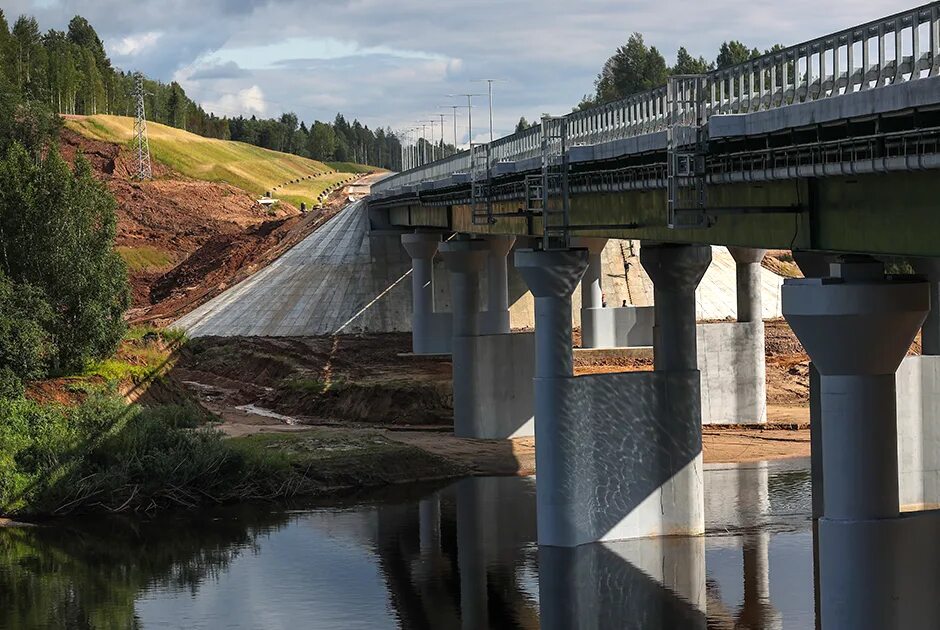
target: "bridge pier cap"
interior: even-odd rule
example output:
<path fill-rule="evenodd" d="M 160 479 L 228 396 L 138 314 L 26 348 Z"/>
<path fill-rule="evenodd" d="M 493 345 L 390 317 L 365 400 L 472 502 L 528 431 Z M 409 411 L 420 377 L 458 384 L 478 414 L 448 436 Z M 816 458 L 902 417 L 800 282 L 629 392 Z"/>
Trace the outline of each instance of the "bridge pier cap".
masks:
<path fill-rule="evenodd" d="M 822 375 L 877 374 L 895 374 L 929 309 L 929 296 L 927 283 L 915 277 L 886 278 L 882 263 L 852 256 L 830 264 L 830 277 L 821 278 L 785 279 L 782 289 L 783 314 Z"/>
<path fill-rule="evenodd" d="M 695 305 L 695 290 L 711 262 L 711 248 L 706 245 L 644 243 L 640 250 L 641 263 L 654 284 L 654 366 L 656 370 L 697 370 L 696 312 Z"/>
<path fill-rule="evenodd" d="M 452 306 L 453 318 L 453 333 L 455 337 L 477 335 L 479 329 L 478 314 L 480 306 L 479 274 L 485 264 L 489 246 L 482 240 L 451 240 L 440 244 L 439 248 L 445 264 L 451 275 Z"/>
<path fill-rule="evenodd" d="M 520 249 L 515 252 L 514 263 L 535 298 L 559 298 L 570 297 L 580 281 L 588 264 L 588 250 L 583 248 L 573 248 L 565 250 L 546 250 Z"/>
<path fill-rule="evenodd" d="M 573 376 L 571 307 L 571 296 L 588 266 L 588 249 L 550 250 L 532 250 L 524 249 L 515 251 L 514 263 L 535 298 L 536 368 L 535 377 Z"/>
<path fill-rule="evenodd" d="M 828 278 L 786 279 L 782 289 L 783 314 L 810 357 L 819 374 L 819 418 L 821 422 L 822 454 L 823 518 L 848 520 L 898 517 L 899 507 L 897 446 L 896 372 L 929 309 L 928 284 L 915 277 L 885 278 L 882 264 L 865 257 L 849 256 L 831 264 Z"/>
<path fill-rule="evenodd" d="M 922 328 L 922 355 L 935 356 L 940 355 L 940 258 L 920 258 L 914 260 L 913 267 L 918 274 L 922 275 L 928 280 L 930 288 L 930 302 L 931 308 Z"/>
<path fill-rule="evenodd" d="M 409 233 L 402 234 L 401 239 L 402 245 L 408 254 L 413 259 L 431 259 L 437 252 L 441 242 L 441 237 L 440 233 L 422 232 Z"/>

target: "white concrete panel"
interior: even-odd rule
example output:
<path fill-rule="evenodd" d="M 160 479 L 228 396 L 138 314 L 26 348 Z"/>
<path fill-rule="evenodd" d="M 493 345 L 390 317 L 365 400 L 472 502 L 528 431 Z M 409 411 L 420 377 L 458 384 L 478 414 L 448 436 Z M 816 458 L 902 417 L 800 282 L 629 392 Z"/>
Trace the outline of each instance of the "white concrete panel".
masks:
<path fill-rule="evenodd" d="M 316 231 L 267 267 L 178 320 L 174 325 L 185 330 L 192 337 L 215 335 L 222 336 L 248 335 L 281 336 L 410 330 L 411 298 L 410 276 L 411 260 L 401 247 L 398 233 L 369 233 L 367 206 L 362 202 L 353 202 Z"/>

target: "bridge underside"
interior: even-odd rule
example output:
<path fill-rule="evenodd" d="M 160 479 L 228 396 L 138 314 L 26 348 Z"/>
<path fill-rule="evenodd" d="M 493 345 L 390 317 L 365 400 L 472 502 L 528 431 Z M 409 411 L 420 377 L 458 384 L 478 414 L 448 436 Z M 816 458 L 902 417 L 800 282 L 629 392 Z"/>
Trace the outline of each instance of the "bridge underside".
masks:
<path fill-rule="evenodd" d="M 712 227 L 671 229 L 666 226 L 666 194 L 663 188 L 610 192 L 595 192 L 572 195 L 571 204 L 572 235 L 782 249 L 802 249 L 901 256 L 940 256 L 940 220 L 937 171 L 925 171 L 714 185 L 708 187 L 709 202 L 728 210 L 716 210 Z M 494 203 L 497 222 L 492 225 L 474 224 L 470 203 L 425 203 L 419 200 L 404 200 L 387 206 L 388 221 L 395 226 L 439 228 L 453 232 L 541 236 L 541 217 L 509 216 L 520 211 L 520 201 L 507 200 Z"/>

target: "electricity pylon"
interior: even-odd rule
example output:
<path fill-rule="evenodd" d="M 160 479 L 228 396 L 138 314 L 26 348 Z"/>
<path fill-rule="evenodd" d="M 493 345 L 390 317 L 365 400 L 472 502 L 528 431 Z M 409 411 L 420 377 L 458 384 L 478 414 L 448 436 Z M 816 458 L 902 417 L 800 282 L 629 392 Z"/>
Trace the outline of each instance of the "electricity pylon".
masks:
<path fill-rule="evenodd" d="M 136 83 L 135 87 L 136 109 L 136 116 L 134 130 L 136 138 L 137 158 L 137 171 L 136 178 L 142 180 L 147 180 L 152 179 L 152 171 L 148 137 L 144 104 L 144 94 L 143 75 L 139 72 L 135 74 Z"/>

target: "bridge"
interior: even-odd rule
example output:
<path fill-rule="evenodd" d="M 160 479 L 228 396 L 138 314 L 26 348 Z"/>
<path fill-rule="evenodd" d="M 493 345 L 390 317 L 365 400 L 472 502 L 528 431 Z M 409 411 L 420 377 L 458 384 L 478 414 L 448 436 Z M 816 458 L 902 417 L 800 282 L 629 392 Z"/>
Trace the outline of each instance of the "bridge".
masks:
<path fill-rule="evenodd" d="M 940 578 L 923 568 L 940 560 L 935 534 L 940 502 L 940 446 L 936 401 L 940 392 L 940 177 L 940 3 L 931 3 L 702 75 L 670 77 L 661 88 L 565 116 L 544 116 L 536 127 L 424 165 L 411 152 L 405 156 L 412 168 L 375 184 L 367 204 L 371 229 L 404 232 L 401 243 L 412 259 L 413 336 L 415 353 L 453 353 L 455 432 L 465 437 L 502 438 L 536 432 L 538 540 L 541 545 L 560 547 L 655 536 L 704 533 L 701 430 L 706 407 L 716 407 L 732 422 L 766 421 L 760 263 L 767 248 L 791 249 L 806 277 L 784 282 L 781 310 L 812 359 L 811 386 L 814 515 L 817 519 L 823 627 L 935 627 L 940 614 L 933 600 Z M 640 262 L 654 285 L 653 307 L 605 306 L 599 256 L 608 238 L 641 241 Z M 572 295 L 580 283 L 583 346 L 653 345 L 654 371 L 573 376 Z M 711 263 L 711 245 L 728 246 L 737 264 L 737 322 L 696 325 L 695 289 Z M 507 289 L 513 273 L 520 274 L 535 299 L 535 333 L 510 332 Z M 451 313 L 436 311 L 433 260 L 440 255 L 450 272 Z M 885 261 L 910 263 L 920 275 L 886 274 Z M 923 355 L 905 356 L 922 327 Z"/>

